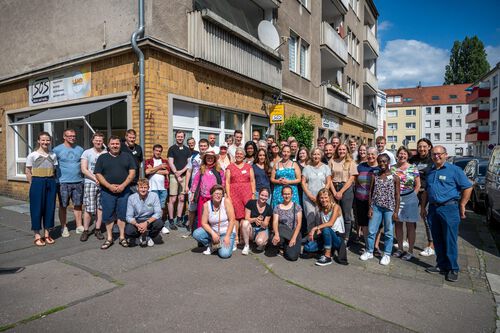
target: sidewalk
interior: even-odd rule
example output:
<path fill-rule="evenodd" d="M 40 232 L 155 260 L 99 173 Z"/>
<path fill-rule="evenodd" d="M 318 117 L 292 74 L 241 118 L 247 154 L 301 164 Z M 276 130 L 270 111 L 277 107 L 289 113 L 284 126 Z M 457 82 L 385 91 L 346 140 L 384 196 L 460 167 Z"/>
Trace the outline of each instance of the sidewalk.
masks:
<path fill-rule="evenodd" d="M 460 229 L 460 281 L 454 284 L 445 281 L 442 275 L 433 276 L 424 272 L 425 266 L 434 265 L 434 257 L 426 258 L 418 256 L 410 263 L 393 257 L 388 267 L 380 266 L 377 260 L 360 262 L 354 248 L 349 251 L 350 266 L 331 265 L 326 267 L 315 267 L 314 259 L 289 262 L 280 257 L 266 257 L 263 253 L 243 257 L 239 249 L 230 260 L 221 260 L 214 256 L 202 256 L 193 239 L 184 239 L 174 232 L 164 237 L 165 243 L 151 248 L 121 248 L 117 243 L 106 252 L 99 249 L 100 243 L 92 235 L 87 243 L 81 243 L 73 228 L 70 238 L 56 238 L 56 245 L 37 248 L 33 243 L 26 203 L 0 197 L 0 308 L 0 331 L 10 328 L 17 332 L 50 331 L 175 331 L 267 331 L 290 332 L 310 330 L 321 331 L 356 331 L 495 332 L 497 315 L 493 290 L 500 303 L 500 259 L 492 238 L 484 224 L 484 217 L 471 213 Z M 417 246 L 425 245 L 423 225 L 417 227 Z M 8 274 L 5 268 L 25 267 L 20 273 Z"/>

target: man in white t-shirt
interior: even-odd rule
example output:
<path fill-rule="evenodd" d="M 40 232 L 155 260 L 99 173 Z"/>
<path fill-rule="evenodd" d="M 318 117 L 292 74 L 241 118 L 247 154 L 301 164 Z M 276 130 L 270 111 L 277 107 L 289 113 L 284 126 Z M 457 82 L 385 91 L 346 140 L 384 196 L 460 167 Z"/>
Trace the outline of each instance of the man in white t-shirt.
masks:
<path fill-rule="evenodd" d="M 230 156 L 231 160 L 234 160 L 234 157 L 236 149 L 239 147 L 243 148 L 242 140 L 243 136 L 243 134 L 241 130 L 235 130 L 234 133 L 234 142 L 228 149 L 228 153 Z"/>
<path fill-rule="evenodd" d="M 209 134 L 208 139 L 209 144 L 209 148 L 215 152 L 215 154 L 219 154 L 219 148 L 216 144 L 216 135 L 214 134 Z"/>
<path fill-rule="evenodd" d="M 388 155 L 390 159 L 390 165 L 392 166 L 396 164 L 396 160 L 393 153 L 385 149 L 386 143 L 386 139 L 384 136 L 380 136 L 376 138 L 376 147 L 379 155 L 384 153 Z"/>
<path fill-rule="evenodd" d="M 104 236 L 101 231 L 102 215 L 102 209 L 100 203 L 101 190 L 98 182 L 94 174 L 94 170 L 98 157 L 107 151 L 104 147 L 104 134 L 96 131 L 93 135 L 91 140 L 93 147 L 84 151 L 81 157 L 81 171 L 85 178 L 84 181 L 84 196 L 83 201 L 85 208 L 83 223 L 84 230 L 80 238 L 81 241 L 87 241 L 89 236 L 89 228 L 92 216 L 95 216 L 95 225 L 94 234 L 97 239 L 103 240 Z"/>
<path fill-rule="evenodd" d="M 149 191 L 157 194 L 163 211 L 163 215 L 164 225 L 161 231 L 164 235 L 170 233 L 169 226 L 169 222 L 166 218 L 167 214 L 167 210 L 165 206 L 166 200 L 168 198 L 169 176 L 170 168 L 168 164 L 168 160 L 162 158 L 161 155 L 163 151 L 163 147 L 159 144 L 155 144 L 153 147 L 153 157 L 145 161 L 145 173 L 149 180 Z"/>

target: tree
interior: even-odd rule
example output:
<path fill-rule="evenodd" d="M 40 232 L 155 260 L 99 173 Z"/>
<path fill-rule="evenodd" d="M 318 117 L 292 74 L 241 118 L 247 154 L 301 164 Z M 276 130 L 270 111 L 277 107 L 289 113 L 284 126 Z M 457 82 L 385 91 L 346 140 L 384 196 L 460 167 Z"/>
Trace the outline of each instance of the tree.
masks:
<path fill-rule="evenodd" d="M 280 140 L 287 140 L 291 136 L 295 137 L 295 139 L 299 142 L 299 146 L 306 146 L 307 148 L 311 148 L 313 138 L 314 130 L 314 122 L 312 116 L 306 116 L 302 114 L 301 116 L 292 115 L 292 116 L 286 118 L 283 124 L 279 128 L 279 136 Z"/>
<path fill-rule="evenodd" d="M 444 82 L 445 85 L 455 84 L 472 83 L 478 80 L 482 76 L 489 71 L 490 67 L 486 55 L 483 42 L 476 36 L 470 38 L 466 36 L 462 42 L 458 41 L 455 41 L 451 51 L 449 64 L 446 67 Z"/>

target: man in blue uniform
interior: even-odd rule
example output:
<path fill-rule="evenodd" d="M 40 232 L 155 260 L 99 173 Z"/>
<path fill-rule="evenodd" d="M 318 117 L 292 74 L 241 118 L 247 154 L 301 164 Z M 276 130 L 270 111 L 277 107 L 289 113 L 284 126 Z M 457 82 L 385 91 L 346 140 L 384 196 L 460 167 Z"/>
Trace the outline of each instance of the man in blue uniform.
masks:
<path fill-rule="evenodd" d="M 465 207 L 470 197 L 472 189 L 472 185 L 461 168 L 446 162 L 447 154 L 445 147 L 441 146 L 437 146 L 432 149 L 431 155 L 434 165 L 428 173 L 426 190 L 422 198 L 421 212 L 422 218 L 426 217 L 429 224 L 434 241 L 437 262 L 437 266 L 427 268 L 426 271 L 430 273 L 437 273 L 446 274 L 446 281 L 455 282 L 458 280 L 458 274 L 459 268 L 457 260 L 458 254 L 458 249 L 457 244 L 460 219 L 465 219 Z M 426 212 L 426 206 L 429 202 L 428 212 Z"/>

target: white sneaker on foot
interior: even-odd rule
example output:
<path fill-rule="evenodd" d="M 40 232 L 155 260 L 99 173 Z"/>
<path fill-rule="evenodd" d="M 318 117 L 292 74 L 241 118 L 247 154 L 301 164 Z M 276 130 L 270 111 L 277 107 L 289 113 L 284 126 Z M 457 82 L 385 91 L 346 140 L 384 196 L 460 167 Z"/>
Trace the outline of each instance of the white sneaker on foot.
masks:
<path fill-rule="evenodd" d="M 435 250 L 433 248 L 429 247 L 425 247 L 423 251 L 420 252 L 421 257 L 422 256 L 425 256 L 426 257 L 435 255 Z"/>
<path fill-rule="evenodd" d="M 373 258 L 373 253 L 367 252 L 363 253 L 359 258 L 360 260 L 365 261 Z"/>
<path fill-rule="evenodd" d="M 249 253 L 249 249 L 250 251 L 249 245 L 245 245 L 242 251 L 242 255 L 248 255 Z"/>
<path fill-rule="evenodd" d="M 212 254 L 212 250 L 211 246 L 206 247 L 208 248 L 202 253 L 205 255 L 210 255 Z"/>
<path fill-rule="evenodd" d="M 70 235 L 69 231 L 67 227 L 64 227 L 62 231 L 62 237 L 70 237 Z"/>
<path fill-rule="evenodd" d="M 406 241 L 403 241 L 403 248 L 405 248 L 405 249 L 409 248 L 409 244 L 408 241 L 404 240 Z"/>
<path fill-rule="evenodd" d="M 234 244 L 232 251 L 233 252 L 237 251 L 237 246 L 238 245 Z"/>
<path fill-rule="evenodd" d="M 153 240 L 149 237 L 148 236 L 147 245 L 149 247 L 153 247 L 155 244 Z"/>
<path fill-rule="evenodd" d="M 76 231 L 76 234 L 82 234 L 84 230 L 84 227 L 82 226 L 78 226 L 80 227 L 77 227 L 75 231 Z"/>
<path fill-rule="evenodd" d="M 170 230 L 166 227 L 165 226 L 161 229 L 161 233 L 164 234 L 169 234 L 170 232 Z"/>
<path fill-rule="evenodd" d="M 384 255 L 380 261 L 380 264 L 386 266 L 390 263 L 390 256 L 386 254 L 384 254 Z"/>

